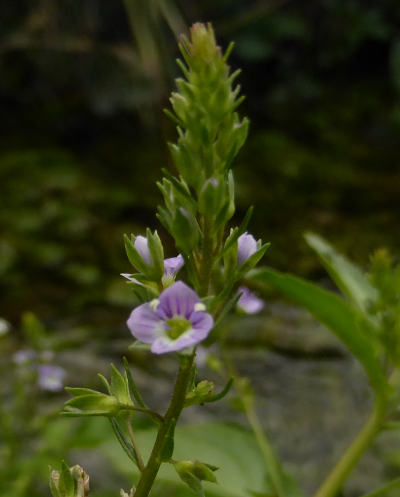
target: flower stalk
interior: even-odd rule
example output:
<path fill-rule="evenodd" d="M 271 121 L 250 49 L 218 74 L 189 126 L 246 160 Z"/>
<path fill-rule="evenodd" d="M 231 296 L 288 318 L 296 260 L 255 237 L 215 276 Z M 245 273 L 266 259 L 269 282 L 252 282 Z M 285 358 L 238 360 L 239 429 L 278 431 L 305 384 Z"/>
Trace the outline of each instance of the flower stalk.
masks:
<path fill-rule="evenodd" d="M 162 455 L 168 436 L 173 429 L 183 409 L 187 392 L 191 377 L 191 373 L 195 356 L 195 351 L 190 355 L 180 355 L 180 365 L 171 401 L 168 409 L 164 417 L 164 420 L 159 429 L 154 446 L 146 466 L 142 473 L 135 492 L 135 497 L 147 497 L 152 487 L 162 462 Z"/>

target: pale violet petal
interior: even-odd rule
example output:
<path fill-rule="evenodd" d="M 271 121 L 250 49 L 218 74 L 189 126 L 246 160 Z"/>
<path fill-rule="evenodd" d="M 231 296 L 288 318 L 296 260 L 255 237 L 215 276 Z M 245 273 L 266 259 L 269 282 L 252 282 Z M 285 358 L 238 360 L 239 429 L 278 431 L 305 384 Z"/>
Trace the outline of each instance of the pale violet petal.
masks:
<path fill-rule="evenodd" d="M 162 334 L 165 329 L 165 324 L 163 321 L 152 308 L 148 302 L 139 306 L 133 310 L 127 322 L 128 327 L 135 338 L 144 343 L 150 344 L 154 342 L 154 340 Z"/>
<path fill-rule="evenodd" d="M 164 276 L 175 276 L 182 267 L 184 264 L 184 259 L 183 257 L 180 253 L 178 256 L 170 258 L 165 259 L 164 262 Z"/>
<path fill-rule="evenodd" d="M 257 251 L 257 243 L 255 239 L 252 235 L 245 232 L 238 239 L 238 251 L 237 255 L 238 259 L 238 264 L 240 265 L 244 263 L 247 259 Z"/>
<path fill-rule="evenodd" d="M 265 304 L 263 300 L 259 298 L 252 292 L 246 287 L 240 287 L 237 292 L 242 294 L 237 303 L 237 307 L 244 312 L 248 314 L 254 314 L 259 312 L 263 308 Z"/>
<path fill-rule="evenodd" d="M 143 236 L 140 235 L 135 238 L 134 247 L 141 257 L 146 264 L 151 265 L 152 263 L 150 252 L 148 246 L 147 238 Z"/>
<path fill-rule="evenodd" d="M 205 339 L 208 333 L 191 329 L 184 333 L 178 338 L 174 340 L 166 336 L 162 336 L 155 340 L 151 347 L 151 351 L 156 354 L 162 354 L 182 350 L 186 348 L 191 347 L 196 345 L 200 342 Z"/>
<path fill-rule="evenodd" d="M 195 312 L 191 315 L 190 319 L 193 328 L 198 332 L 204 333 L 206 337 L 212 328 L 214 324 L 213 317 L 209 314 L 205 312 Z"/>
<path fill-rule="evenodd" d="M 160 318 L 169 319 L 175 316 L 182 316 L 189 320 L 194 310 L 195 303 L 201 302 L 195 291 L 179 280 L 162 292 L 159 297 L 160 303 L 157 309 L 157 313 Z"/>

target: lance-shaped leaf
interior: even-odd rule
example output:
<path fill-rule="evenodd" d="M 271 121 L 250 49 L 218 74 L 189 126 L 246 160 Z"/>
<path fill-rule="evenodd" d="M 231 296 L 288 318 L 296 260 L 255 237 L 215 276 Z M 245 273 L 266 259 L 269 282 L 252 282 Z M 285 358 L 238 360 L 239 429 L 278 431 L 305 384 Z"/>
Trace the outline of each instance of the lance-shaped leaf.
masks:
<path fill-rule="evenodd" d="M 64 410 L 62 414 L 66 416 L 110 416 L 116 414 L 120 408 L 116 397 L 100 393 L 99 391 L 91 394 L 80 395 L 71 399 L 66 402 Z"/>
<path fill-rule="evenodd" d="M 118 441 L 123 449 L 127 455 L 137 466 L 139 469 L 139 464 L 137 455 L 134 448 L 130 442 L 125 435 L 118 422 L 117 418 L 111 416 L 110 422 L 115 435 Z"/>
<path fill-rule="evenodd" d="M 361 313 L 354 309 L 338 296 L 308 281 L 298 277 L 264 268 L 251 271 L 247 276 L 246 281 L 247 286 L 256 288 L 258 292 L 265 293 L 266 285 L 271 287 L 305 308 L 319 321 L 331 329 L 342 342 L 358 359 L 363 365 L 374 388 L 382 390 L 384 383 L 384 377 L 382 372 L 378 355 L 379 346 L 371 335 L 366 332 L 369 328 L 369 324 Z"/>
<path fill-rule="evenodd" d="M 378 292 L 371 284 L 358 266 L 341 254 L 325 240 L 316 234 L 309 232 L 304 235 L 305 239 L 310 247 L 316 252 L 325 268 L 332 278 L 342 293 L 365 314 L 368 314 L 368 304 L 376 301 L 378 297 Z"/>
<path fill-rule="evenodd" d="M 147 407 L 138 389 L 131 373 L 128 361 L 126 357 L 123 357 L 123 361 L 125 372 L 125 379 L 127 383 L 131 397 L 133 397 L 140 407 L 144 408 L 148 408 Z"/>
<path fill-rule="evenodd" d="M 115 396 L 119 403 L 126 405 L 134 406 L 130 396 L 127 379 L 122 376 L 112 363 L 111 365 L 111 386 L 110 384 L 111 395 Z"/>

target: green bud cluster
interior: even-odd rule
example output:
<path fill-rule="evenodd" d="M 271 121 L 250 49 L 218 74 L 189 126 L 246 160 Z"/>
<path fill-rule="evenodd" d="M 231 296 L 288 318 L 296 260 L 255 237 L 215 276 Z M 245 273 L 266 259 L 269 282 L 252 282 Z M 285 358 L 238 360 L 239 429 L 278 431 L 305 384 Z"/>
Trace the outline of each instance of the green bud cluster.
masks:
<path fill-rule="evenodd" d="M 50 489 L 53 497 L 85 497 L 89 496 L 89 477 L 85 471 L 78 465 L 69 468 L 64 461 L 60 472 L 55 470 L 51 471 L 50 480 Z"/>
<path fill-rule="evenodd" d="M 226 226 L 235 211 L 234 180 L 231 168 L 233 161 L 247 137 L 249 122 L 247 118 L 241 119 L 236 111 L 244 97 L 239 97 L 240 85 L 233 84 L 240 71 L 231 72 L 227 61 L 233 47 L 232 43 L 225 54 L 217 44 L 211 25 L 196 23 L 190 30 L 189 38 L 182 37 L 180 47 L 183 60 L 177 61 L 184 76 L 176 79 L 177 91 L 172 93 L 170 100 L 173 112 L 166 110 L 166 114 L 177 124 L 178 140 L 169 144 L 173 160 L 178 173 L 178 178 L 165 171 L 165 177 L 158 184 L 164 199 L 164 205 L 159 207 L 158 218 L 174 239 L 177 247 L 183 253 L 188 278 L 201 296 L 220 293 L 229 274 L 229 290 L 223 294 L 225 299 L 231 291 L 244 272 L 226 272 L 223 278 L 222 263 L 229 247 L 231 254 L 235 251 L 233 245 L 246 228 L 250 215 L 246 216 L 243 224 L 228 237 L 228 248 L 224 241 Z M 243 269 L 248 270 L 258 262 L 253 258 Z"/>
<path fill-rule="evenodd" d="M 241 120 L 235 110 L 244 98 L 238 96 L 241 86 L 231 87 L 240 70 L 229 75 L 229 67 L 226 62 L 232 47 L 223 55 L 221 49 L 217 46 L 211 25 L 197 24 L 193 25 L 190 31 L 190 41 L 183 36 L 180 48 L 185 63 L 179 62 L 180 66 L 185 77 L 176 79 L 178 91 L 173 93 L 170 99 L 178 126 L 179 137 L 177 143 L 170 146 L 177 169 L 186 182 L 199 194 L 207 178 L 222 179 L 245 140 L 248 132 L 248 119 Z"/>
<path fill-rule="evenodd" d="M 176 461 L 173 463 L 176 471 L 179 476 L 195 493 L 201 497 L 204 497 L 204 491 L 202 487 L 202 481 L 208 481 L 214 483 L 218 482 L 214 474 L 218 467 L 197 461 Z"/>

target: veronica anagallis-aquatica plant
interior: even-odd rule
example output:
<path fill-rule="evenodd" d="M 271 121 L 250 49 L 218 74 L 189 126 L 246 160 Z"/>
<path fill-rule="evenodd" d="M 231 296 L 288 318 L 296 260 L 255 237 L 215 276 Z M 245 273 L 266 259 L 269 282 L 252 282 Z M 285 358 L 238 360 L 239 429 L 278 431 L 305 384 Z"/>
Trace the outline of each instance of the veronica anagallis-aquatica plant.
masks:
<path fill-rule="evenodd" d="M 170 98 L 172 109 L 165 112 L 177 125 L 178 141 L 169 144 L 177 175 L 166 172 L 158 185 L 165 203 L 158 208 L 158 218 L 175 242 L 176 256 L 165 259 L 163 245 L 156 231 L 147 230 L 145 235 L 125 236 L 125 245 L 128 258 L 136 272 L 122 275 L 142 303 L 130 313 L 127 325 L 138 345 L 154 354 L 175 354 L 179 365 L 169 407 L 163 414 L 149 408 L 137 387 L 126 358 L 122 374 L 111 364 L 111 381 L 100 375 L 106 392 L 82 388 L 67 388 L 73 398 L 65 404 L 64 416 L 104 416 L 109 419 L 117 439 L 138 470 L 139 478 L 129 493 L 121 491 L 123 497 L 145 497 L 149 495 L 162 463 L 171 464 L 183 482 L 199 495 L 204 496 L 202 481 L 215 482 L 217 467 L 190 454 L 193 459 L 177 460 L 173 458 L 175 428 L 183 409 L 222 399 L 233 384 L 257 441 L 267 476 L 264 493 L 248 491 L 248 496 L 277 497 L 301 497 L 302 493 L 279 463 L 257 416 L 248 381 L 238 377 L 231 359 L 222 353 L 224 365 L 221 369 L 237 379 L 228 379 L 225 388 L 215 395 L 212 382 L 206 380 L 198 381 L 195 359 L 199 344 L 206 345 L 226 341 L 226 335 L 219 333 L 221 321 L 235 308 L 250 313 L 259 311 L 264 303 L 250 290 L 256 290 L 262 297 L 272 287 L 308 310 L 332 331 L 362 364 L 369 378 L 375 400 L 372 412 L 361 431 L 317 491 L 313 497 L 337 497 L 351 471 L 378 434 L 385 429 L 396 429 L 400 402 L 400 269 L 393 266 L 383 251 L 374 256 L 370 275 L 366 275 L 321 238 L 313 234 L 305 235 L 309 245 L 316 251 L 345 298 L 300 278 L 264 268 L 254 268 L 269 248 L 246 231 L 252 212 L 250 207 L 239 227 L 226 229 L 235 211 L 232 164 L 247 136 L 249 120 L 240 118 L 237 109 L 243 98 L 239 96 L 240 87 L 233 84 L 240 71 L 231 73 L 227 61 L 233 45 L 224 54 L 216 43 L 211 25 L 195 24 L 190 30 L 189 39 L 182 37 L 180 47 L 183 60 L 177 60 L 183 76 L 176 80 L 177 91 Z M 80 466 L 69 467 L 64 463 L 60 472 L 52 471 L 50 487 L 54 497 L 83 497 L 89 495 L 89 478 Z M 145 462 L 130 420 L 137 414 L 147 415 L 158 427 L 151 454 Z M 377 497 L 400 484 L 396 479 L 364 497 Z"/>
<path fill-rule="evenodd" d="M 163 245 L 156 231 L 147 230 L 145 235 L 124 236 L 128 259 L 137 272 L 123 275 L 142 304 L 133 310 L 127 321 L 127 326 L 138 344 L 156 354 L 172 353 L 176 355 L 179 367 L 169 406 L 165 414 L 156 413 L 147 406 L 135 383 L 125 358 L 123 374 L 111 364 L 111 381 L 100 375 L 106 389 L 105 393 L 84 388 L 66 388 L 73 397 L 65 404 L 64 416 L 105 416 L 109 418 L 117 439 L 133 463 L 137 465 L 140 475 L 137 483 L 131 492 L 136 497 L 148 496 L 162 463 L 171 463 L 182 480 L 199 495 L 203 495 L 202 481 L 216 482 L 215 466 L 195 459 L 180 461 L 173 459 L 175 426 L 183 409 L 198 404 L 217 401 L 227 394 L 232 384 L 230 379 L 222 391 L 215 395 L 212 383 L 206 380 L 198 382 L 195 364 L 196 346 L 203 341 L 215 341 L 217 336 L 215 332 L 221 320 L 241 300 L 242 309 L 253 312 L 261 307 L 260 301 L 247 290 L 239 290 L 241 280 L 262 258 L 268 247 L 246 232 L 251 213 L 249 209 L 240 226 L 227 231 L 227 224 L 235 212 L 234 181 L 231 166 L 247 136 L 249 120 L 240 118 L 236 110 L 244 98 L 239 96 L 240 86 L 234 86 L 240 71 L 231 73 L 227 61 L 233 45 L 224 54 L 216 42 L 211 25 L 195 24 L 190 30 L 190 38 L 182 37 L 180 47 L 183 60 L 177 60 L 184 77 L 176 79 L 177 90 L 170 98 L 172 109 L 165 112 L 177 124 L 178 142 L 169 144 L 177 175 L 164 171 L 165 176 L 158 184 L 165 203 L 158 208 L 158 219 L 173 238 L 178 253 L 175 257 L 165 258 Z M 76 468 L 70 471 L 64 463 L 61 472 L 53 471 L 51 487 L 54 497 L 75 497 L 88 494 L 88 479 L 82 484 Z M 145 414 L 157 425 L 158 431 L 150 457 L 144 462 L 130 420 L 135 413 Z"/>

